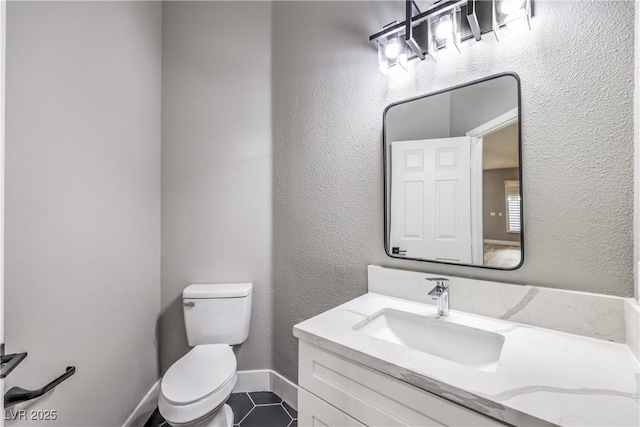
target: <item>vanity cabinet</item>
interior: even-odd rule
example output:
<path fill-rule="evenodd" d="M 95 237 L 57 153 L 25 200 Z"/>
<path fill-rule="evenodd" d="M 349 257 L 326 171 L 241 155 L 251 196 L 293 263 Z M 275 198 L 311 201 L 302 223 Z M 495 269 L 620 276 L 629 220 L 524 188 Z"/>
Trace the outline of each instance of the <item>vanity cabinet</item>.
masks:
<path fill-rule="evenodd" d="M 375 370 L 304 341 L 299 340 L 299 386 L 298 405 L 299 425 L 304 426 L 462 426 L 504 426 L 505 424 L 442 398 Z"/>

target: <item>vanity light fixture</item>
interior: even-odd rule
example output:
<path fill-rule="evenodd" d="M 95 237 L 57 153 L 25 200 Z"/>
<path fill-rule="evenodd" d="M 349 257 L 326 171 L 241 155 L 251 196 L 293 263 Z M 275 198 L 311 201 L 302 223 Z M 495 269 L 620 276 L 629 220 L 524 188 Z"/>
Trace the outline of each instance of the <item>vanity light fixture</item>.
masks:
<path fill-rule="evenodd" d="M 460 42 L 473 38 L 477 41 L 481 40 L 483 34 L 493 30 L 495 37 L 499 40 L 502 27 L 525 23 L 530 30 L 533 11 L 533 0 L 443 0 L 436 2 L 426 11 L 420 11 L 413 0 L 405 0 L 405 21 L 399 23 L 395 21 L 384 27 L 381 31 L 370 36 L 369 40 L 376 43 L 378 48 L 379 68 L 385 75 L 393 68 L 407 70 L 408 61 L 417 58 L 424 60 L 427 55 L 435 59 L 439 50 L 454 48 L 460 52 Z"/>
<path fill-rule="evenodd" d="M 477 11 L 477 0 L 471 0 L 467 2 L 466 12 L 467 16 L 467 21 L 469 25 L 471 31 L 476 41 L 481 41 L 481 33 L 480 25 L 478 20 Z"/>
<path fill-rule="evenodd" d="M 386 76 L 393 67 L 406 71 L 408 68 L 408 64 L 409 48 L 404 41 L 404 32 L 396 32 L 380 38 L 376 40 L 378 47 L 378 54 L 379 68 Z M 396 24 L 395 21 L 387 26 Z"/>
<path fill-rule="evenodd" d="M 437 54 L 438 50 L 445 47 L 450 48 L 455 47 L 458 52 L 461 53 L 460 46 L 461 36 L 460 32 L 461 24 L 461 17 L 460 8 L 457 6 L 440 14 L 430 16 L 428 20 L 429 36 L 428 52 L 433 59 L 437 61 Z"/>
<path fill-rule="evenodd" d="M 492 10 L 492 30 L 497 40 L 500 40 L 501 27 L 505 26 L 509 27 L 526 26 L 526 28 L 531 29 L 531 0 L 492 0 L 493 5 Z"/>

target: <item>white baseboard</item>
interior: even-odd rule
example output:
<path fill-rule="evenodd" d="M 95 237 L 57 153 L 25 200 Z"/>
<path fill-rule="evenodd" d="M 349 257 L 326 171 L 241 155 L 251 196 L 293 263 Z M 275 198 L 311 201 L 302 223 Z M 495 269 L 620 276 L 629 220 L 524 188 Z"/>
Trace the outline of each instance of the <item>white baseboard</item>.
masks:
<path fill-rule="evenodd" d="M 160 391 L 160 379 L 154 383 L 154 384 L 129 416 L 124 422 L 122 427 L 143 427 L 146 422 L 156 408 Z"/>
<path fill-rule="evenodd" d="M 274 370 L 259 370 L 241 371 L 237 372 L 238 378 L 232 393 L 267 391 L 273 392 L 283 399 L 288 405 L 297 410 L 297 396 L 298 386 L 285 378 Z"/>
<path fill-rule="evenodd" d="M 484 239 L 483 242 L 487 244 L 507 245 L 512 246 L 521 246 L 521 242 L 519 241 L 512 241 L 500 240 Z"/>
<path fill-rule="evenodd" d="M 274 371 L 270 371 L 271 379 L 271 391 L 280 397 L 290 406 L 297 411 L 298 407 L 298 386 L 284 377 L 278 373 Z"/>
<path fill-rule="evenodd" d="M 285 378 L 275 371 L 266 369 L 262 370 L 238 371 L 236 384 L 232 393 L 267 391 L 273 392 L 283 399 L 288 405 L 297 410 L 297 396 L 298 386 Z M 156 408 L 160 391 L 160 378 L 150 389 L 123 424 L 123 427 L 143 427 L 145 423 Z"/>
<path fill-rule="evenodd" d="M 252 392 L 259 391 L 271 391 L 271 379 L 270 370 L 262 370 L 237 371 L 237 381 L 232 393 Z"/>

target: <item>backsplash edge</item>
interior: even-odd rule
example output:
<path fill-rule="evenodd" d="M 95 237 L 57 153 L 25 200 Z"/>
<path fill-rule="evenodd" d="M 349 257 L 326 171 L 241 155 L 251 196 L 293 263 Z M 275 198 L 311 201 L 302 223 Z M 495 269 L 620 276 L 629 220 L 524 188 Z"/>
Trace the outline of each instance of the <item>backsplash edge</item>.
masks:
<path fill-rule="evenodd" d="M 628 298 L 625 305 L 626 333 L 627 344 L 630 350 L 638 362 L 640 363 L 640 309 L 637 301 L 632 298 Z"/>

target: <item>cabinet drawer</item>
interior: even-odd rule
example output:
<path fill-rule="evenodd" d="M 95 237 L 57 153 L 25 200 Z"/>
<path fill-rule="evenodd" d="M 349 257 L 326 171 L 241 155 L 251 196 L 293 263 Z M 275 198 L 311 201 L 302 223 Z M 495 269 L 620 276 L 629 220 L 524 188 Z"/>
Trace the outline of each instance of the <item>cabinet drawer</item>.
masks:
<path fill-rule="evenodd" d="M 497 426 L 504 427 L 504 424 L 377 371 L 349 360 L 304 341 L 299 340 L 299 385 L 323 400 L 368 426 Z"/>
<path fill-rule="evenodd" d="M 325 427 L 366 427 L 356 420 L 303 389 L 299 387 L 298 392 L 298 425 L 302 426 Z"/>

